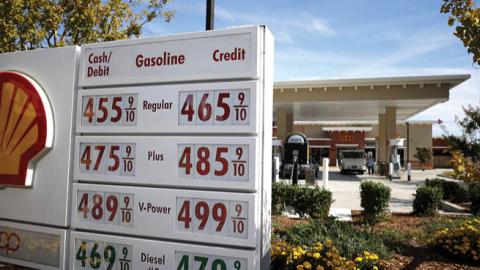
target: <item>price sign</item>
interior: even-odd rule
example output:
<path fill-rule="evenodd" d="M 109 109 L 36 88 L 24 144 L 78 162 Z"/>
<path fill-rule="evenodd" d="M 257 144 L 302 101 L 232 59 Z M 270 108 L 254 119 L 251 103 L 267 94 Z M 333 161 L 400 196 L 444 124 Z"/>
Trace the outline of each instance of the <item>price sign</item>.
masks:
<path fill-rule="evenodd" d="M 136 145 L 135 143 L 123 144 L 104 144 L 80 143 L 79 149 L 80 149 L 79 163 L 80 171 L 85 174 L 98 174 L 122 175 L 135 176 L 135 165 Z"/>
<path fill-rule="evenodd" d="M 255 226 L 255 217 L 259 210 L 254 207 L 257 194 L 251 194 L 197 191 L 170 189 L 111 186 L 104 185 L 74 184 L 74 217 L 72 221 L 73 227 L 83 229 L 89 229 L 169 239 L 194 241 L 204 243 L 228 243 L 235 246 L 245 246 L 256 247 L 255 237 L 259 234 L 259 226 Z"/>
<path fill-rule="evenodd" d="M 253 81 L 214 83 L 175 85 L 165 85 L 79 90 L 77 117 L 77 132 L 88 133 L 108 132 L 117 133 L 173 133 L 184 132 L 207 133 L 258 133 L 261 129 L 257 121 L 261 115 L 260 105 L 262 100 L 262 87 L 258 82 Z"/>
<path fill-rule="evenodd" d="M 97 95 L 82 96 L 82 107 L 81 124 L 84 126 L 112 126 L 110 125 L 127 126 L 136 125 L 137 103 L 137 94 L 125 94 L 121 95 L 107 95 L 103 96 Z"/>
<path fill-rule="evenodd" d="M 145 269 L 209 270 L 237 270 L 258 269 L 258 261 L 254 259 L 256 254 L 254 250 L 246 250 L 230 248 L 195 245 L 153 240 L 148 240 L 122 236 L 113 236 L 102 234 L 72 231 L 70 243 L 73 256 L 71 256 L 70 269 L 77 270 L 93 269 L 112 270 Z"/>
<path fill-rule="evenodd" d="M 77 219 L 85 221 L 120 226 L 133 226 L 133 219 L 132 215 L 134 204 L 134 194 L 123 194 L 103 192 L 95 192 L 79 191 L 78 194 L 79 201 L 77 205 Z"/>
<path fill-rule="evenodd" d="M 222 90 L 212 91 L 180 92 L 179 97 L 179 106 L 181 106 L 179 117 L 179 125 L 248 125 L 250 118 L 250 89 L 242 89 L 240 90 Z"/>
<path fill-rule="evenodd" d="M 253 191 L 257 189 L 259 182 L 254 180 L 259 177 L 259 169 L 253 166 L 260 150 L 258 139 L 250 137 L 225 137 L 217 138 L 195 137 L 144 137 L 132 136 L 128 137 L 78 136 L 76 140 L 74 178 L 78 180 L 112 183 L 119 182 L 123 183 L 144 184 L 156 186 L 175 186 L 188 188 L 195 187 L 205 188 Z"/>
<path fill-rule="evenodd" d="M 85 269 L 92 270 L 96 269 L 115 270 L 127 270 L 132 269 L 132 246 L 92 240 L 77 239 L 75 241 L 75 258 L 74 269 Z"/>

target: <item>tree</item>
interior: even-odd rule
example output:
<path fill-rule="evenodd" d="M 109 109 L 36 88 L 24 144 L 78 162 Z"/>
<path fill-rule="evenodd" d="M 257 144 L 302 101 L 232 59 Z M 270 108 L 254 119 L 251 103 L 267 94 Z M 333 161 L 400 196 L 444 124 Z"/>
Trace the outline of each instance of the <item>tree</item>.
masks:
<path fill-rule="evenodd" d="M 174 17 L 174 11 L 164 9 L 169 0 L 151 0 L 147 1 L 139 0 L 1 0 L 0 5 L 0 53 L 13 51 L 62 46 L 123 39 L 140 36 L 143 26 L 157 17 L 162 17 L 168 22 Z"/>
<path fill-rule="evenodd" d="M 441 8 L 441 13 L 449 14 L 448 25 L 453 27 L 455 24 L 455 30 L 454 35 L 458 37 L 463 43 L 469 53 L 473 54 L 473 62 L 480 64 L 480 9 L 474 7 L 474 0 L 443 0 L 443 4 Z"/>
<path fill-rule="evenodd" d="M 474 181 L 480 181 L 480 164 L 479 166 L 480 158 L 480 106 L 474 107 L 470 105 L 463 108 L 465 116 L 462 118 L 456 120 L 457 124 L 462 131 L 462 136 L 456 136 L 449 134 L 445 126 L 441 126 L 445 133 L 444 138 L 448 141 L 449 149 L 452 153 L 452 163 L 454 171 L 454 177 L 468 183 Z"/>
<path fill-rule="evenodd" d="M 416 150 L 416 154 L 413 156 L 420 161 L 421 168 L 423 171 L 424 169 L 425 164 L 426 164 L 432 160 L 432 155 L 430 149 L 426 147 L 417 147 Z"/>

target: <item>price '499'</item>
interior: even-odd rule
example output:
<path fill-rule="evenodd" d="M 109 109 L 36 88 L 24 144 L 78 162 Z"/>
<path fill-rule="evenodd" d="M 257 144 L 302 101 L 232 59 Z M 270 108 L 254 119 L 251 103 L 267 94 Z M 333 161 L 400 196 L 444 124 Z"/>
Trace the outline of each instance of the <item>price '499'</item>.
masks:
<path fill-rule="evenodd" d="M 248 234 L 248 202 L 236 201 L 229 201 L 209 200 L 181 198 L 177 198 L 177 230 L 203 234 L 218 235 L 239 238 L 247 238 Z"/>

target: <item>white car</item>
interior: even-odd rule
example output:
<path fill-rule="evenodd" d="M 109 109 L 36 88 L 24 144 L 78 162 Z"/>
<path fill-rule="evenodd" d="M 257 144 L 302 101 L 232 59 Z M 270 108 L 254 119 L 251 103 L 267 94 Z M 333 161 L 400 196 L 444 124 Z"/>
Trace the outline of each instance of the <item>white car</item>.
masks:
<path fill-rule="evenodd" d="M 340 172 L 341 174 L 345 174 L 348 172 L 357 172 L 363 175 L 366 170 L 365 161 L 365 154 L 364 150 L 344 150 L 340 152 Z"/>

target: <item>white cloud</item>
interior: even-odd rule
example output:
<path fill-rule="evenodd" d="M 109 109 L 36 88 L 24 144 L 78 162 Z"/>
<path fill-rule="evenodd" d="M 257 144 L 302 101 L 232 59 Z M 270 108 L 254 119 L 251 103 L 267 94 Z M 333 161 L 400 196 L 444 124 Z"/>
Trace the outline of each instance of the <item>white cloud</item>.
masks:
<path fill-rule="evenodd" d="M 215 10 L 215 16 L 219 18 L 230 22 L 234 22 L 235 21 L 235 17 L 232 12 L 231 12 L 228 10 L 221 7 L 216 7 Z"/>
<path fill-rule="evenodd" d="M 330 27 L 325 19 L 321 18 L 316 18 L 312 20 L 312 22 L 311 27 L 316 31 L 317 31 L 320 33 L 331 36 L 335 35 L 335 31 Z"/>

